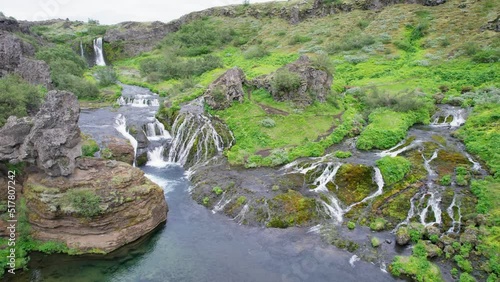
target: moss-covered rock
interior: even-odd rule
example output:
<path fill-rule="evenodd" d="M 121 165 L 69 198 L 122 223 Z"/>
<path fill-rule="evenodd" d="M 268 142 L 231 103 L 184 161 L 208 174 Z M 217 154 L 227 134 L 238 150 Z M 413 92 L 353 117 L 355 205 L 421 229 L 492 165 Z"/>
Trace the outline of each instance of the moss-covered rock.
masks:
<path fill-rule="evenodd" d="M 396 232 L 396 240 L 397 244 L 402 246 L 407 245 L 410 241 L 411 238 L 409 232 L 408 228 L 405 226 L 400 226 Z"/>
<path fill-rule="evenodd" d="M 328 186 L 329 190 L 334 191 L 337 195 L 338 199 L 348 206 L 354 203 L 359 202 L 377 190 L 377 185 L 373 180 L 374 171 L 372 167 L 356 164 L 345 164 L 340 167 L 336 176 L 335 183 L 339 186 L 338 191 L 336 190 L 336 186 L 332 183 Z"/>

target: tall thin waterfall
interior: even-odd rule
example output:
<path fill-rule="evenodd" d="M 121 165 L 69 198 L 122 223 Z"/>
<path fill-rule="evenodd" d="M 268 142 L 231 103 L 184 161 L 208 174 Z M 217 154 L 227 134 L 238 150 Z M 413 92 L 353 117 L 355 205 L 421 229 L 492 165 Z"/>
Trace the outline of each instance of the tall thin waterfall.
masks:
<path fill-rule="evenodd" d="M 122 134 L 125 138 L 129 140 L 134 149 L 134 159 L 133 166 L 137 165 L 136 164 L 136 159 L 135 159 L 137 152 L 138 145 L 138 141 L 127 131 L 127 123 L 126 118 L 124 115 L 120 114 L 116 117 L 115 122 L 115 126 L 116 130 Z"/>
<path fill-rule="evenodd" d="M 95 64 L 99 66 L 106 66 L 105 59 L 104 61 L 103 44 L 103 40 L 100 36 L 100 38 L 94 39 L 93 44 L 95 55 Z"/>
<path fill-rule="evenodd" d="M 83 44 L 81 40 L 80 42 L 80 49 L 81 57 L 84 58 L 85 58 L 84 53 Z"/>
<path fill-rule="evenodd" d="M 170 148 L 168 158 L 168 162 L 172 162 L 177 163 L 183 166 L 188 165 L 193 165 L 209 159 L 219 153 L 223 151 L 225 144 L 223 137 L 218 133 L 211 119 L 201 114 L 195 114 L 187 112 L 179 114 L 174 123 L 171 131 L 173 138 Z"/>

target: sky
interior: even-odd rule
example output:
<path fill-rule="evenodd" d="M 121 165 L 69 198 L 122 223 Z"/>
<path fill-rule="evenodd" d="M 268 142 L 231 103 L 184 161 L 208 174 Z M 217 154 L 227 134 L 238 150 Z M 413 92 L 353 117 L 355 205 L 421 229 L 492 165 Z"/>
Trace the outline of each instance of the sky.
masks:
<path fill-rule="evenodd" d="M 234 4 L 242 4 L 244 0 L 0 0 L 0 12 L 2 12 L 7 16 L 11 16 L 19 20 L 28 20 L 32 21 L 58 18 L 65 19 L 86 21 L 90 18 L 98 21 L 102 24 L 113 24 L 125 21 L 160 21 L 167 22 L 178 18 L 190 12 L 202 10 L 210 7 Z M 271 0 L 250 0 L 250 3 L 264 2 L 268 2 Z"/>

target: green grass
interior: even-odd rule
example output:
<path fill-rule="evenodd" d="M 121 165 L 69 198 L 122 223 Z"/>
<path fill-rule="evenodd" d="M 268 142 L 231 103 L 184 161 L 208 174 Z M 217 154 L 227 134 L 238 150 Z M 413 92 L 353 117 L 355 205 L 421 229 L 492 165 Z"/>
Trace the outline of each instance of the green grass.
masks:
<path fill-rule="evenodd" d="M 367 150 L 374 149 L 387 149 L 396 145 L 405 138 L 408 129 L 416 123 L 429 123 L 429 114 L 425 110 L 420 112 L 396 112 L 392 110 L 380 108 L 370 114 L 369 118 L 370 124 L 361 133 L 356 145 L 360 149 Z"/>
<path fill-rule="evenodd" d="M 406 174 L 410 172 L 411 168 L 411 162 L 404 158 L 399 156 L 393 157 L 387 156 L 375 161 L 380 170 L 384 179 L 386 185 L 391 185 L 402 180 Z"/>

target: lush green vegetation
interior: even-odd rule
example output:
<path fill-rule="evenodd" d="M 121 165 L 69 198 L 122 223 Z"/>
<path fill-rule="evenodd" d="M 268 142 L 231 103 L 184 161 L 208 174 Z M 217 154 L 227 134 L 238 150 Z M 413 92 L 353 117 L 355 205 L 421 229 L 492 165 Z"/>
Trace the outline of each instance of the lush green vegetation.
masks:
<path fill-rule="evenodd" d="M 31 115 L 36 113 L 41 103 L 43 94 L 46 90 L 31 85 L 14 75 L 9 75 L 0 78 L 0 127 L 4 125 L 9 116 L 23 117 L 31 114 Z"/>
<path fill-rule="evenodd" d="M 426 110 L 405 112 L 398 112 L 385 108 L 380 108 L 370 113 L 369 120 L 370 124 L 362 131 L 356 145 L 360 149 L 367 150 L 375 148 L 378 149 L 387 149 L 396 145 L 405 138 L 408 129 L 416 123 L 429 123 L 429 114 Z"/>
<path fill-rule="evenodd" d="M 465 143 L 468 151 L 480 157 L 485 161 L 492 173 L 497 179 L 500 168 L 500 152 L 498 149 L 498 144 L 500 144 L 500 127 L 498 123 L 500 116 L 498 103 L 496 104 L 482 104 L 475 107 L 473 112 L 469 117 L 465 125 L 457 132 L 457 136 L 462 139 Z"/>
<path fill-rule="evenodd" d="M 95 153 L 97 153 L 100 149 L 100 148 L 96 141 L 89 136 L 84 134 L 82 134 L 82 141 L 83 139 L 82 148 L 82 156 L 90 157 L 94 157 Z M 103 154 L 106 156 L 102 156 L 106 158 L 107 155 L 110 155 L 108 154 Z"/>
<path fill-rule="evenodd" d="M 99 214 L 102 212 L 100 205 L 102 201 L 101 197 L 94 192 L 90 190 L 81 189 L 77 190 L 73 189 L 68 192 L 64 195 L 64 201 L 73 207 L 77 213 L 87 218 L 90 218 Z"/>
<path fill-rule="evenodd" d="M 385 184 L 388 186 L 393 184 L 402 180 L 409 171 L 410 173 L 411 166 L 411 162 L 404 158 L 399 156 L 394 157 L 386 156 L 376 161 L 376 163 L 380 170 L 384 179 Z"/>
<path fill-rule="evenodd" d="M 83 75 L 87 67 L 86 62 L 70 48 L 63 45 L 58 45 L 52 48 L 45 48 L 38 51 L 36 55 L 37 59 L 43 60 L 49 64 L 51 71 L 52 80 L 57 89 L 66 90 L 73 92 L 78 97 L 82 99 L 94 99 L 98 97 L 99 91 L 95 84 L 84 79 Z"/>
<path fill-rule="evenodd" d="M 393 262 L 391 263 L 390 268 L 391 273 L 396 276 L 401 276 L 403 275 L 411 277 L 413 280 L 421 282 L 428 281 L 443 281 L 439 267 L 435 265 L 427 260 L 427 253 L 424 243 L 420 242 L 414 246 L 413 250 L 413 254 L 410 256 L 396 256 Z"/>

